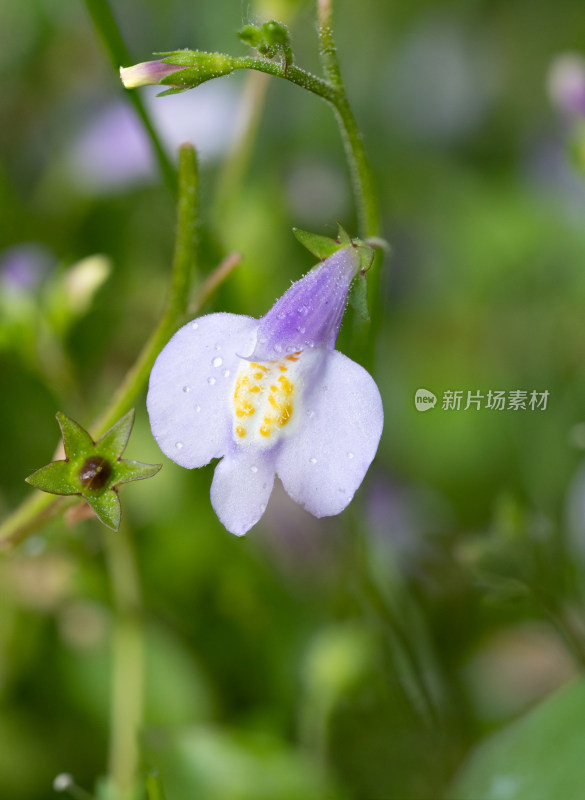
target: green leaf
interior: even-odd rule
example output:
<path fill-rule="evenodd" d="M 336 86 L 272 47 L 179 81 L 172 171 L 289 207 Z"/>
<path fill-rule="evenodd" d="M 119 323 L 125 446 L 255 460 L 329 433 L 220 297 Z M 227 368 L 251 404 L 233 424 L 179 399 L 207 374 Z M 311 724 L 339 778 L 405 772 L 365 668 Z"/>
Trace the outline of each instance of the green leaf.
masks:
<path fill-rule="evenodd" d="M 96 444 L 96 450 L 113 459 L 119 457 L 126 447 L 133 427 L 135 416 L 135 412 L 132 408 L 128 413 L 119 420 L 107 431 L 102 435 Z"/>
<path fill-rule="evenodd" d="M 298 241 L 314 255 L 319 259 L 323 259 L 327 258 L 335 253 L 343 246 L 337 241 L 328 237 L 308 232 L 297 228 L 293 228 L 293 232 Z"/>
<path fill-rule="evenodd" d="M 94 511 L 101 522 L 108 527 L 115 531 L 119 529 L 121 513 L 120 501 L 116 491 L 110 488 L 94 496 L 90 496 L 86 493 L 82 494 L 84 498 Z"/>
<path fill-rule="evenodd" d="M 347 232 L 339 222 L 338 225 L 338 241 L 341 246 L 345 246 L 349 245 L 353 243 L 351 238 Z"/>
<path fill-rule="evenodd" d="M 71 495 L 80 493 L 80 486 L 72 481 L 71 474 L 72 468 L 70 462 L 61 460 L 51 463 L 37 470 L 25 479 L 28 483 L 36 488 L 46 492 L 61 495 Z"/>
<path fill-rule="evenodd" d="M 474 749 L 446 795 L 447 800 L 547 800 L 558 797 L 564 800 L 583 800 L 585 784 L 585 680 L 581 679 L 553 694 L 538 706 L 499 732 L 487 738 Z"/>
<path fill-rule="evenodd" d="M 116 487 L 120 485 L 131 481 L 140 480 L 152 477 L 162 468 L 162 464 L 148 464 L 136 461 L 126 460 L 121 460 L 115 467 L 115 476 L 113 484 Z"/>
<path fill-rule="evenodd" d="M 88 432 L 75 421 L 59 411 L 56 416 L 62 432 L 65 452 L 68 459 L 73 460 L 85 452 L 89 451 L 94 448 L 94 443 Z"/>

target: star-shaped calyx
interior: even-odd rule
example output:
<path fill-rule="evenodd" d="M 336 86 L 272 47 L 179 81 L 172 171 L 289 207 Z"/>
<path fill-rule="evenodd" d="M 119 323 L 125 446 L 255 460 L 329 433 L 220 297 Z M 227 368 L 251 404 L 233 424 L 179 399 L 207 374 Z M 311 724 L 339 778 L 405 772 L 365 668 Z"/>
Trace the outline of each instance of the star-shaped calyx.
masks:
<path fill-rule="evenodd" d="M 56 416 L 62 432 L 66 460 L 55 461 L 39 469 L 25 479 L 28 483 L 40 490 L 59 495 L 80 495 L 90 506 L 103 524 L 114 530 L 119 529 L 121 510 L 117 489 L 121 484 L 154 476 L 161 468 L 161 464 L 154 465 L 122 459 L 121 456 L 127 444 L 134 422 L 135 413 L 133 408 L 95 442 L 84 428 L 60 411 Z"/>

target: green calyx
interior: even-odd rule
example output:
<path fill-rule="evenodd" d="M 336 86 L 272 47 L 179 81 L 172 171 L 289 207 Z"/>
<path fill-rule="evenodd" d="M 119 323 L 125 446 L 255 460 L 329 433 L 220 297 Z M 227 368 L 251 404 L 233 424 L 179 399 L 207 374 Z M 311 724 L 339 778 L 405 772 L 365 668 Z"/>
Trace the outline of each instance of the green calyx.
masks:
<path fill-rule="evenodd" d="M 103 524 L 116 531 L 119 527 L 121 512 L 117 490 L 121 484 L 154 476 L 161 468 L 161 464 L 152 465 L 120 458 L 128 442 L 134 421 L 134 410 L 132 409 L 109 429 L 98 441 L 94 442 L 88 432 L 76 422 L 61 412 L 56 414 L 62 433 L 66 460 L 54 461 L 31 474 L 26 481 L 37 489 L 57 495 L 80 495 L 90 506 Z"/>
<path fill-rule="evenodd" d="M 162 56 L 161 60 L 162 64 L 175 65 L 181 69 L 158 81 L 162 85 L 168 85 L 172 87 L 158 96 L 176 93 L 195 87 L 211 79 L 230 74 L 234 69 L 233 60 L 229 55 L 222 53 L 210 53 L 202 51 L 194 51 L 185 49 L 171 52 L 156 54 Z"/>
<path fill-rule="evenodd" d="M 386 243 L 380 239 L 372 239 L 362 240 L 356 237 L 352 238 L 338 222 L 338 238 L 334 239 L 321 235 L 308 232 L 294 227 L 293 232 L 298 241 L 315 256 L 322 260 L 329 257 L 342 248 L 352 246 L 357 250 L 360 261 L 360 268 L 350 295 L 350 303 L 358 313 L 365 321 L 369 321 L 367 294 L 366 274 L 371 267 L 376 249 L 387 249 Z"/>

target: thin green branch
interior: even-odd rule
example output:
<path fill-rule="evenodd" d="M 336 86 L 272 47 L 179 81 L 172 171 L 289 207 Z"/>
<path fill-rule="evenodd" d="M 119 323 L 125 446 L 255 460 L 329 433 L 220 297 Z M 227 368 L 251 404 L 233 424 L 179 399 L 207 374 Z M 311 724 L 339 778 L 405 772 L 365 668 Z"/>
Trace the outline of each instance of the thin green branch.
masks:
<path fill-rule="evenodd" d="M 85 4 L 97 30 L 104 43 L 117 76 L 118 70 L 123 64 L 130 64 L 132 61 L 115 19 L 108 0 L 85 0 Z M 161 143 L 139 94 L 131 92 L 130 99 L 147 133 L 162 174 L 167 185 L 175 198 L 177 194 L 177 177 L 176 172 Z"/>
<path fill-rule="evenodd" d="M 352 179 L 352 185 L 356 202 L 360 236 L 366 237 L 379 235 L 379 213 L 376 195 L 373 184 L 373 179 L 362 138 L 342 84 L 336 86 L 296 66 L 290 66 L 285 69 L 281 64 L 269 60 L 250 57 L 239 57 L 232 60 L 234 69 L 254 69 L 284 79 L 321 97 L 333 106 L 341 130 Z M 334 48 L 327 53 L 330 61 L 336 57 Z"/>
<path fill-rule="evenodd" d="M 319 38 L 320 50 L 320 54 L 324 70 L 330 82 L 336 87 L 343 90 L 343 83 L 335 45 L 333 36 L 332 23 L 332 0 L 317 0 L 317 29 Z"/>
<path fill-rule="evenodd" d="M 166 307 L 159 323 L 107 407 L 91 428 L 92 435 L 97 438 L 115 423 L 130 407 L 145 385 L 157 355 L 170 337 L 187 308 L 191 279 L 196 262 L 196 241 L 198 210 L 198 173 L 196 155 L 193 146 L 185 143 L 179 150 L 179 194 L 176 244 L 169 292 Z M 36 491 L 0 525 L 0 551 L 8 549 L 22 541 L 32 532 L 71 505 L 72 500 Z"/>

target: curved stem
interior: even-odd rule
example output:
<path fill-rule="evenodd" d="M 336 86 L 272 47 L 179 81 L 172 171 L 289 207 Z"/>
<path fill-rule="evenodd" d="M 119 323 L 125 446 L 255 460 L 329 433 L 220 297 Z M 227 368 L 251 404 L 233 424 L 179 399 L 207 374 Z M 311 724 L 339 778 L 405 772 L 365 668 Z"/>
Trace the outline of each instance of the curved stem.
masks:
<path fill-rule="evenodd" d="M 341 130 L 352 179 L 352 186 L 356 203 L 359 225 L 359 232 L 362 237 L 375 236 L 379 235 L 379 213 L 372 175 L 360 132 L 345 93 L 338 68 L 339 81 L 336 86 L 296 66 L 289 66 L 285 69 L 281 64 L 263 59 L 248 57 L 233 58 L 232 64 L 235 69 L 252 69 L 284 79 L 321 97 L 333 106 Z M 336 59 L 335 49 L 328 47 L 327 54 L 329 71 L 333 70 L 332 62 Z M 332 40 L 330 32 L 326 38 Z"/>
<path fill-rule="evenodd" d="M 123 63 L 130 64 L 131 60 L 127 49 L 107 0 L 85 0 L 85 4 L 97 30 L 103 41 L 113 66 L 117 70 Z M 177 196 L 177 177 L 176 172 L 169 158 L 160 141 L 140 96 L 136 93 L 130 93 L 130 99 L 147 133 L 164 179 L 173 196 Z"/>
<path fill-rule="evenodd" d="M 176 327 L 179 320 L 186 311 L 190 286 L 196 258 L 196 236 L 198 213 L 198 174 L 196 154 L 192 145 L 186 143 L 179 150 L 179 192 L 177 234 L 170 286 L 166 307 L 158 325 L 147 341 L 138 357 L 107 407 L 91 428 L 93 436 L 97 438 L 117 421 L 130 407 L 145 385 L 156 357 Z M 0 526 L 0 551 L 8 549 L 24 540 L 27 536 L 47 521 L 56 516 L 78 498 L 66 498 L 37 491 L 21 504 Z"/>

